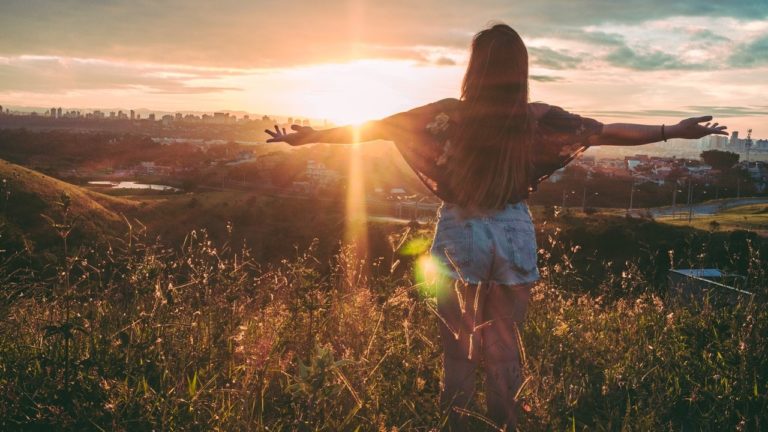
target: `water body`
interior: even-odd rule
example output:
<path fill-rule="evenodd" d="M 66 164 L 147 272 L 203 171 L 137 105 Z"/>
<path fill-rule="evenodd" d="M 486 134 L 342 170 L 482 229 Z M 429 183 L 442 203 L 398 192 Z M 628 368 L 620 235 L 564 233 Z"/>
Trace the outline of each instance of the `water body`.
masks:
<path fill-rule="evenodd" d="M 166 185 L 150 184 L 146 184 L 133 181 L 122 181 L 118 182 L 108 181 L 89 181 L 87 184 L 95 186 L 108 187 L 112 189 L 144 189 L 162 191 L 178 192 L 180 189 Z"/>

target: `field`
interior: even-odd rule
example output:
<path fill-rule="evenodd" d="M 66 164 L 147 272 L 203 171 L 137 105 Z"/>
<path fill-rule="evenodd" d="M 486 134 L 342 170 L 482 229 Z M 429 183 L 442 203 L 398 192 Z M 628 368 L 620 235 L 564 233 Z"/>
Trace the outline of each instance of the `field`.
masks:
<path fill-rule="evenodd" d="M 702 230 L 742 230 L 753 231 L 763 236 L 768 236 L 768 205 L 762 204 L 756 205 L 745 205 L 724 210 L 713 215 L 699 216 L 692 218 L 690 225 Z M 687 212 L 674 218 L 670 217 L 658 218 L 658 221 L 675 225 L 688 225 Z"/>
<path fill-rule="evenodd" d="M 362 260 L 337 242 L 343 222 L 338 209 L 310 212 L 318 203 L 227 192 L 156 197 L 112 198 L 56 182 L 10 167 L 28 180 L 17 180 L 12 193 L 36 190 L 51 220 L 36 227 L 54 241 L 43 263 L 33 263 L 31 251 L 16 249 L 6 236 L 0 237 L 0 430 L 97 430 L 432 431 L 443 425 L 447 414 L 438 404 L 441 362 L 433 288 L 418 262 L 430 243 L 432 225 L 371 224 L 369 231 L 374 259 Z M 548 214 L 545 208 L 536 208 L 541 280 L 535 288 L 523 332 L 526 383 L 521 394 L 521 430 L 765 430 L 768 414 L 768 310 L 766 306 L 766 242 L 752 232 L 712 231 L 606 215 Z M 664 281 L 667 269 L 707 267 L 715 264 L 746 276 L 747 286 L 755 294 L 730 305 L 706 300 L 683 305 L 668 296 Z M 121 224 L 104 231 L 109 248 L 68 244 L 68 226 L 76 225 L 87 235 L 101 216 Z M 483 391 L 479 386 L 475 404 L 468 409 L 473 431 L 495 430 L 483 416 Z M 18 195 L 10 195 L 3 213 L 6 228 L 25 209 L 12 209 Z M 260 257 L 269 249 L 280 250 L 281 260 Z M 258 236 L 255 249 L 243 246 L 243 237 Z M 124 220 L 116 209 L 133 215 Z M 753 210 L 736 209 L 734 216 Z M 313 242 L 312 233 L 325 235 Z"/>

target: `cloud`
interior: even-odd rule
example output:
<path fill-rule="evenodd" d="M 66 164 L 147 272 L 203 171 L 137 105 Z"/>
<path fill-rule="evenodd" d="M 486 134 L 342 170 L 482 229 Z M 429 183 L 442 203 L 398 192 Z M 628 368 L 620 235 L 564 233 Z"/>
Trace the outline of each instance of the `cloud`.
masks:
<path fill-rule="evenodd" d="M 672 17 L 730 17 L 740 19 L 759 19 L 768 17 L 768 11 L 763 0 L 732 0 L 719 2 L 703 0 L 680 0 L 673 2 L 666 0 L 624 0 L 620 1 L 610 0 L 547 0 L 549 1 L 530 2 L 512 7 L 533 24 L 549 23 L 564 26 L 580 27 L 606 23 L 635 24 Z M 543 26 L 539 31 L 545 33 L 552 30 Z"/>
<path fill-rule="evenodd" d="M 692 39 L 706 42 L 712 42 L 716 43 L 721 42 L 729 42 L 732 40 L 724 36 L 718 34 L 708 29 L 701 29 L 692 33 L 691 36 Z"/>
<path fill-rule="evenodd" d="M 728 59 L 728 63 L 735 67 L 751 67 L 755 66 L 768 65 L 768 34 L 765 34 L 750 42 L 740 45 L 735 48 L 732 54 Z"/>
<path fill-rule="evenodd" d="M 241 90 L 233 87 L 207 85 L 203 83 L 240 74 L 232 70 L 218 71 L 210 69 L 162 65 L 146 65 L 83 59 L 74 59 L 49 56 L 23 56 L 19 57 L 4 57 L 0 63 L 0 92 L 15 91 L 38 93 L 60 93 L 79 90 L 129 90 L 134 89 L 157 94 L 194 94 L 223 92 Z"/>
<path fill-rule="evenodd" d="M 557 70 L 572 69 L 578 66 L 583 60 L 582 58 L 569 54 L 563 51 L 559 51 L 546 47 L 529 47 L 528 50 L 533 56 L 533 64 L 536 66 Z"/>
<path fill-rule="evenodd" d="M 437 58 L 434 62 L 434 64 L 441 66 L 453 66 L 458 65 L 456 61 L 450 58 L 442 56 L 444 57 L 442 57 Z"/>
<path fill-rule="evenodd" d="M 759 116 L 768 115 L 768 106 L 748 106 L 744 107 L 734 106 L 689 106 L 688 108 L 694 112 L 709 114 L 722 117 L 736 117 Z"/>
<path fill-rule="evenodd" d="M 768 115 L 768 106 L 746 106 L 742 107 L 730 106 L 701 106 L 696 105 L 683 107 L 685 109 L 669 110 L 657 110 L 653 109 L 629 111 L 621 110 L 597 110 L 589 111 L 588 114 L 598 116 L 627 117 L 633 117 L 637 118 L 648 117 L 672 117 L 685 118 L 709 115 L 722 118 L 735 117 L 743 117 L 764 116 Z"/>
<path fill-rule="evenodd" d="M 557 82 L 562 81 L 565 79 L 562 77 L 557 76 L 541 75 L 530 75 L 530 79 L 534 81 L 543 82 Z"/>
<path fill-rule="evenodd" d="M 591 43 L 596 45 L 609 46 L 619 46 L 624 45 L 625 39 L 623 35 L 615 33 L 609 33 L 598 31 L 594 31 L 572 30 L 567 35 L 572 39 L 579 40 Z"/>
<path fill-rule="evenodd" d="M 634 50 L 628 46 L 624 45 L 614 50 L 604 58 L 606 61 L 615 66 L 641 71 L 668 70 L 695 70 L 706 69 L 710 66 L 698 63 L 687 63 L 680 60 L 677 56 L 653 49 L 642 52 Z"/>
<path fill-rule="evenodd" d="M 757 20 L 768 16 L 764 0 L 732 0 L 725 2 L 682 0 L 671 3 L 667 0 L 552 0 L 537 2 L 511 2 L 504 0 L 425 0 L 420 2 L 393 0 L 386 2 L 335 0 L 320 2 L 286 0 L 279 2 L 228 0 L 167 0 L 103 1 L 81 0 L 14 0 L 2 2 L 0 55 L 19 55 L 27 53 L 59 56 L 238 68 L 281 67 L 373 57 L 383 54 L 372 47 L 437 46 L 466 50 L 473 34 L 494 20 L 507 22 L 528 38 L 568 32 L 606 23 L 636 24 L 668 17 L 728 17 Z M 582 35 L 585 41 L 599 45 L 618 44 L 620 36 L 590 32 Z M 404 56 L 413 55 L 402 50 Z"/>

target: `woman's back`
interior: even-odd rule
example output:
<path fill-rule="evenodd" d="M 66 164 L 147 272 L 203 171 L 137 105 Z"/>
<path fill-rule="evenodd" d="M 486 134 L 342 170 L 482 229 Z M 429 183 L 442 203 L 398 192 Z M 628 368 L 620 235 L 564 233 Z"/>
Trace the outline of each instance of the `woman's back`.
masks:
<path fill-rule="evenodd" d="M 457 203 L 456 192 L 452 190 L 451 173 L 451 164 L 462 164 L 463 160 L 457 158 L 466 157 L 466 153 L 458 155 L 455 139 L 467 118 L 467 102 L 456 99 L 444 99 L 380 121 L 391 131 L 390 135 L 405 159 L 429 189 L 445 202 Z M 528 109 L 533 119 L 531 132 L 528 183 L 521 192 L 510 197 L 506 202 L 514 203 L 527 198 L 530 191 L 535 190 L 537 185 L 555 171 L 563 167 L 575 157 L 588 148 L 588 138 L 601 133 L 603 124 L 595 120 L 570 113 L 559 107 L 537 102 L 528 104 Z M 489 153 L 492 159 L 496 150 L 477 142 L 476 151 Z M 511 142 L 505 145 L 516 145 Z"/>

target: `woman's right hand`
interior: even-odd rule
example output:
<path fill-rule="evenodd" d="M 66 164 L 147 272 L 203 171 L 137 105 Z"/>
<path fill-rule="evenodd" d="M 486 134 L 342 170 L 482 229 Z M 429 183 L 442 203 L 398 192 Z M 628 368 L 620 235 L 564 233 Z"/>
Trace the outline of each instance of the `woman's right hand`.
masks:
<path fill-rule="evenodd" d="M 290 127 L 294 132 L 290 133 L 286 133 L 285 127 L 281 129 L 278 125 L 275 124 L 274 131 L 267 129 L 263 131 L 272 137 L 266 141 L 267 143 L 284 142 L 292 146 L 297 146 L 311 142 L 310 141 L 310 136 L 316 131 L 312 128 L 307 126 L 301 126 L 295 124 Z"/>
<path fill-rule="evenodd" d="M 709 124 L 713 117 L 711 116 L 689 118 L 681 121 L 676 125 L 672 126 L 673 130 L 670 131 L 670 138 L 698 139 L 711 134 L 728 135 L 728 132 L 724 130 L 728 127 L 726 126 L 720 126 L 719 123 Z M 708 122 L 704 125 L 700 125 L 704 122 Z"/>

